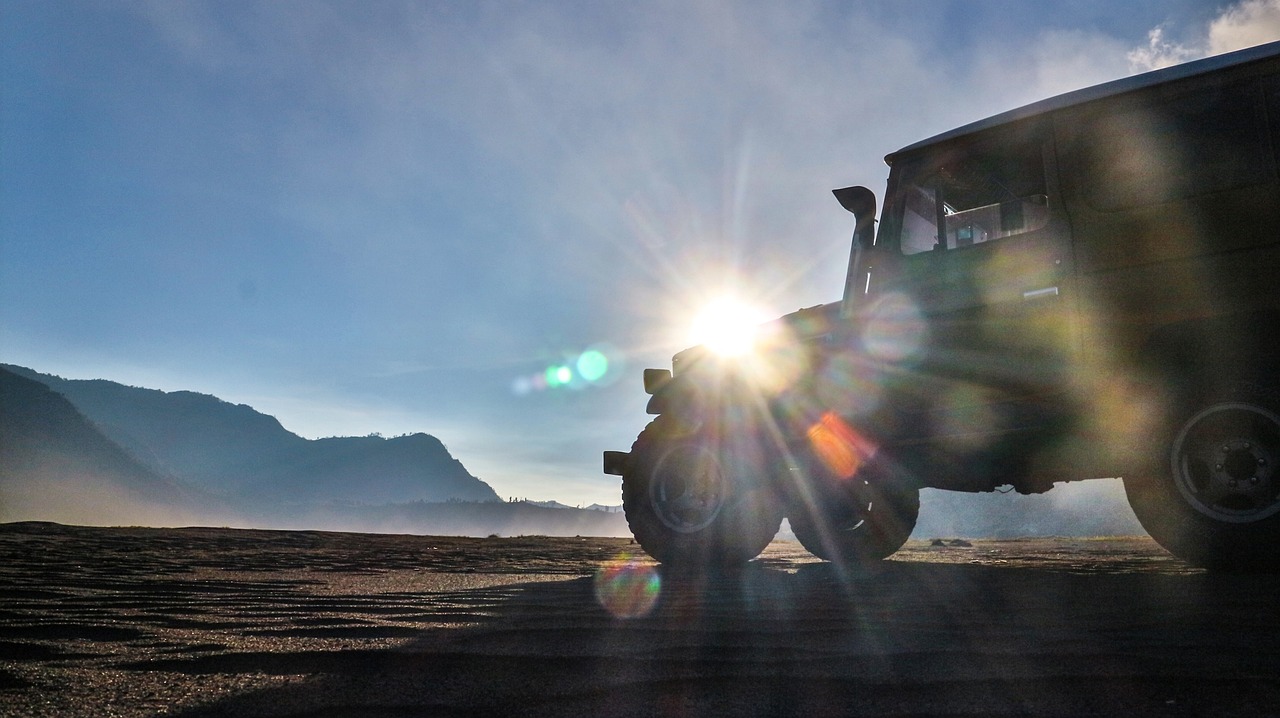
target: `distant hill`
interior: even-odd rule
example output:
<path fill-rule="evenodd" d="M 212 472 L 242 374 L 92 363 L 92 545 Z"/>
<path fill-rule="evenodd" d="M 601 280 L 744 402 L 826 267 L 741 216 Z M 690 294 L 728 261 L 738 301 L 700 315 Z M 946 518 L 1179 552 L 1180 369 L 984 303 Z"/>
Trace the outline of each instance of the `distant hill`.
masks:
<path fill-rule="evenodd" d="M 0 365 L 13 373 L 42 384 L 66 398 L 106 436 L 133 455 L 153 474 L 178 478 L 227 499 L 259 508 L 262 503 L 301 503 L 348 502 L 370 504 L 459 501 L 501 501 L 491 487 L 468 472 L 436 438 L 423 433 L 389 439 L 376 436 L 308 440 L 285 430 L 276 419 L 245 405 L 235 405 L 209 395 L 185 391 L 170 392 L 127 386 L 107 380 L 70 380 L 11 365 Z"/>
<path fill-rule="evenodd" d="M 188 522 L 198 514 L 210 517 L 227 508 L 204 493 L 157 474 L 97 430 L 69 401 L 42 383 L 0 368 L 0 521 L 36 518 L 90 524 L 152 524 L 171 525 Z"/>
<path fill-rule="evenodd" d="M 525 499 L 518 502 L 542 508 L 564 509 L 575 508 L 554 500 L 548 501 L 534 501 Z"/>
<path fill-rule="evenodd" d="M 563 536 L 630 537 L 630 530 L 623 514 L 572 508 L 541 507 L 525 501 L 512 502 L 452 502 L 440 503 L 418 502 L 377 506 L 319 505 L 286 509 L 272 517 L 271 527 L 287 529 L 305 529 L 320 526 L 330 530 L 385 533 L 427 533 L 445 535 L 487 536 L 494 535 L 507 537 L 526 535 Z"/>

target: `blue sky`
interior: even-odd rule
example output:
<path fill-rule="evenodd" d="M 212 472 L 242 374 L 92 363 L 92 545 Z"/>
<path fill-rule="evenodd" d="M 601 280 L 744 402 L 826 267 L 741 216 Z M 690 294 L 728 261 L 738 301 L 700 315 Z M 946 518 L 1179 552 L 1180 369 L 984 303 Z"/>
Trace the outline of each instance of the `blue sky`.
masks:
<path fill-rule="evenodd" d="M 0 360 L 71 378 L 106 378 L 149 388 L 198 390 L 269 413 L 303 437 L 430 432 L 501 495 L 579 503 L 619 503 L 617 479 L 599 473 L 601 449 L 626 449 L 646 421 L 639 373 L 688 344 L 695 310 L 725 291 L 748 297 L 774 315 L 839 298 L 851 224 L 828 190 L 856 183 L 883 190 L 885 153 L 931 134 L 1047 96 L 1159 66 L 1280 38 L 1280 0 L 1174 1 L 611 2 L 3 2 L 0 56 Z M 533 379 L 590 349 L 609 358 L 602 380 L 541 389 Z"/>

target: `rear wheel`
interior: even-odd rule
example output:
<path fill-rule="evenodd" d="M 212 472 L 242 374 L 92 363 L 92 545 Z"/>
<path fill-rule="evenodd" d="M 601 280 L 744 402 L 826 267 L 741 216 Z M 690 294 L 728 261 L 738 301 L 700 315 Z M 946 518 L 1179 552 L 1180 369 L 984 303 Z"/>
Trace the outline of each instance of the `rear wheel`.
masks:
<path fill-rule="evenodd" d="M 907 541 L 917 521 L 919 509 L 919 489 L 859 478 L 860 474 L 845 484 L 827 489 L 790 512 L 789 521 L 796 538 L 809 552 L 822 559 L 848 565 L 872 563 L 883 559 L 894 553 Z"/>
<path fill-rule="evenodd" d="M 1165 428 L 1155 449 L 1163 457 L 1146 471 L 1124 479 L 1128 499 L 1138 519 L 1155 540 L 1176 555 L 1196 565 L 1234 570 L 1280 570 L 1280 401 L 1275 390 L 1244 382 L 1225 391 L 1188 391 Z"/>
<path fill-rule="evenodd" d="M 720 566 L 744 563 L 758 555 L 777 533 L 783 516 L 780 504 L 760 478 L 765 472 L 764 462 L 749 437 L 715 437 L 704 431 L 685 435 L 677 421 L 666 415 L 656 418 L 637 438 L 622 480 L 624 512 L 635 539 L 645 551 L 662 563 L 705 566 Z"/>

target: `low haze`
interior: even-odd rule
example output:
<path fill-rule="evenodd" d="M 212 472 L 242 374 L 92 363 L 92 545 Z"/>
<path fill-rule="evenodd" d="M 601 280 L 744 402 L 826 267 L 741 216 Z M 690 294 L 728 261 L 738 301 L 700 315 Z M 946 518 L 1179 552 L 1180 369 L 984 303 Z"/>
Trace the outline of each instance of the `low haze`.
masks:
<path fill-rule="evenodd" d="M 1280 39 L 1280 0 L 1195 1 L 779 3 L 17 2 L 9 0 L 0 34 L 0 361 L 70 378 L 105 378 L 137 386 L 208 393 L 274 415 L 286 429 L 308 438 L 428 432 L 501 496 L 553 499 L 572 505 L 619 503 L 617 479 L 600 473 L 601 449 L 626 449 L 646 421 L 639 373 L 687 345 L 697 310 L 726 292 L 749 298 L 773 315 L 840 298 L 852 223 L 828 190 L 857 183 L 883 190 L 886 153 L 932 134 L 1045 97 L 1154 68 Z"/>

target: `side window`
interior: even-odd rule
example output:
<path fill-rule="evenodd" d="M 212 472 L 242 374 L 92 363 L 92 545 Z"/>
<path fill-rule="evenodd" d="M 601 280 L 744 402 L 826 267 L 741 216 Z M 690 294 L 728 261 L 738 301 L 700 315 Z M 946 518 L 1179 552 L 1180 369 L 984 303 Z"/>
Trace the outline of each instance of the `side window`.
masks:
<path fill-rule="evenodd" d="M 1084 198 L 1090 206 L 1099 211 L 1117 211 L 1175 201 L 1198 195 L 1239 188 L 1272 181 L 1273 169 L 1264 113 L 1259 91 L 1250 85 L 1205 90 L 1137 108 L 1099 113 L 1076 132 L 1072 154 L 1076 156 L 1085 181 Z"/>
<path fill-rule="evenodd" d="M 1043 140 L 1040 134 L 1018 130 L 977 143 L 941 148 L 929 156 L 918 158 L 906 168 L 896 198 L 902 211 L 899 217 L 899 246 L 902 253 L 910 255 L 927 251 L 960 249 L 1033 231 L 1045 227 L 1050 219 L 1044 169 Z"/>

